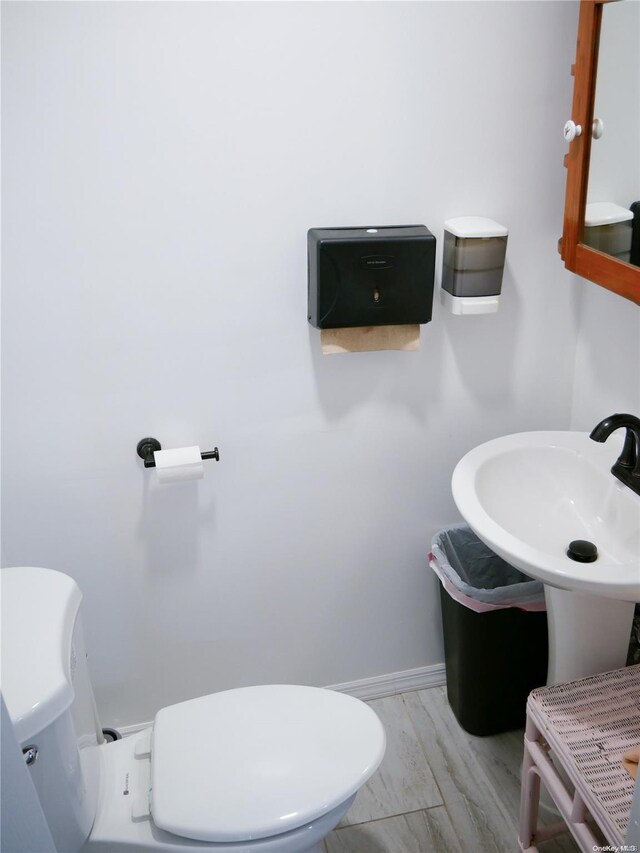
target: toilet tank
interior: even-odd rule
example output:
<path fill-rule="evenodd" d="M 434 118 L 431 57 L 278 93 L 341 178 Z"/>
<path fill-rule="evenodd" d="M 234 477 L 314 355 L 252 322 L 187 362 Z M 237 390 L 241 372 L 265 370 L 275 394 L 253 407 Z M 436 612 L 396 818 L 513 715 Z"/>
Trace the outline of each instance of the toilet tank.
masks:
<path fill-rule="evenodd" d="M 82 596 L 77 584 L 69 577 L 59 572 L 35 567 L 4 568 L 0 573 L 2 618 L 2 646 L 1 689 L 19 743 L 23 749 L 34 747 L 38 755 L 28 767 L 57 850 L 69 853 L 79 850 L 90 833 L 96 812 L 99 778 L 98 744 L 103 741 L 89 676 L 79 610 Z"/>

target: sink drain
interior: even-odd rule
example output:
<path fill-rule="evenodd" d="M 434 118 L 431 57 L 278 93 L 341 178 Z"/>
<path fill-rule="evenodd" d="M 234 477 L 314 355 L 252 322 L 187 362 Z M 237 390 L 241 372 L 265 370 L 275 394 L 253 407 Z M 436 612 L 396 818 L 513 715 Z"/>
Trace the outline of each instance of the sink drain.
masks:
<path fill-rule="evenodd" d="M 599 555 L 595 544 L 587 540 L 574 540 L 570 542 L 566 552 L 568 557 L 573 560 L 579 562 L 587 563 L 595 561 Z"/>

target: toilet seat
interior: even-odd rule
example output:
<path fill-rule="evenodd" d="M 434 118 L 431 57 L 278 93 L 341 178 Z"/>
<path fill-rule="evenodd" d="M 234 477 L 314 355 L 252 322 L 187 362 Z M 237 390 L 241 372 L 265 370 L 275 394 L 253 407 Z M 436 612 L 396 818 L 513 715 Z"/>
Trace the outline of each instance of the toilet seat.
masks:
<path fill-rule="evenodd" d="M 291 685 L 269 685 L 229 690 L 163 708 L 156 716 L 152 734 L 150 808 L 154 824 L 167 832 L 190 839 L 223 843 L 260 839 L 284 833 L 322 817 L 355 793 L 379 765 L 385 750 L 385 732 L 376 714 L 359 700 L 331 690 Z"/>

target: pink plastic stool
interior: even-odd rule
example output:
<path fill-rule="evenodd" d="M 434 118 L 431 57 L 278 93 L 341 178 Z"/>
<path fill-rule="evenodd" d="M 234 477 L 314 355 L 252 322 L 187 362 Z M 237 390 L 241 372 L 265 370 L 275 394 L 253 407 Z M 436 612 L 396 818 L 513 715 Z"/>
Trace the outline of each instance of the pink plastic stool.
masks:
<path fill-rule="evenodd" d="M 634 781 L 621 764 L 622 754 L 640 745 L 640 664 L 567 683 L 532 690 L 528 700 L 520 811 L 519 850 L 525 853 L 537 853 L 539 844 L 567 831 L 571 832 L 581 851 L 590 853 L 603 841 L 594 834 L 593 823 L 598 827 L 608 845 L 620 847 L 624 843 L 634 790 Z M 564 820 L 538 830 L 538 811 L 541 780 Z M 565 783 L 556 766 L 563 770 L 570 783 Z"/>

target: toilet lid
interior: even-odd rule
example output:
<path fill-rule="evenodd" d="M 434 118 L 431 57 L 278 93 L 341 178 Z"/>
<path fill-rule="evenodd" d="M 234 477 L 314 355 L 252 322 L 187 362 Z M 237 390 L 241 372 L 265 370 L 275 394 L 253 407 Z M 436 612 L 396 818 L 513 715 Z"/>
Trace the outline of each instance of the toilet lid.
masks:
<path fill-rule="evenodd" d="M 300 827 L 330 811 L 356 792 L 377 769 L 385 750 L 385 732 L 376 714 L 360 700 L 331 690 L 291 685 L 269 685 L 230 690 L 163 708 L 154 721 L 151 761 L 151 810 L 154 824 L 171 833 L 196 840 L 226 842 L 265 838 Z"/>

